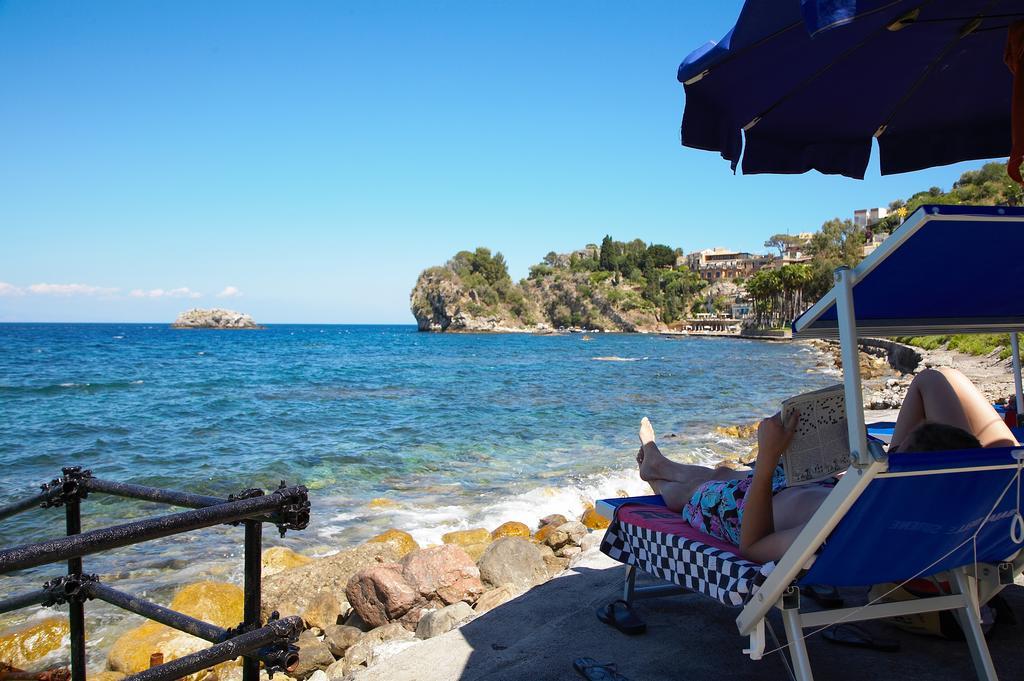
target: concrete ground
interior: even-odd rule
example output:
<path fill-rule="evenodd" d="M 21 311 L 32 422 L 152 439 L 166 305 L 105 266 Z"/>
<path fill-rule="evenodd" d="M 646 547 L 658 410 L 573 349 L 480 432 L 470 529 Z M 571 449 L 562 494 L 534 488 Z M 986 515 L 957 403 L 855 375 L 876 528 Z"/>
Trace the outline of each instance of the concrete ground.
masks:
<path fill-rule="evenodd" d="M 777 653 L 755 663 L 741 653 L 746 640 L 737 635 L 734 621 L 737 611 L 702 596 L 688 594 L 640 601 L 635 607 L 649 627 L 644 635 L 629 637 L 596 620 L 595 609 L 621 596 L 624 567 L 596 551 L 589 554 L 572 570 L 444 635 L 419 643 L 357 674 L 354 681 L 533 681 L 582 679 L 571 667 L 574 658 L 585 656 L 617 664 L 619 672 L 631 681 L 689 680 L 784 680 L 788 678 Z M 807 641 L 816 680 L 855 681 L 909 678 L 921 681 L 976 678 L 966 643 L 906 634 L 880 621 L 861 623 L 873 635 L 901 641 L 901 652 L 887 653 L 837 646 L 816 635 Z M 989 645 L 1002 681 L 1024 678 L 1024 587 L 1012 586 L 1003 593 L 1021 624 L 1000 627 L 989 634 Z M 781 620 L 773 614 L 773 628 L 782 636 Z"/>

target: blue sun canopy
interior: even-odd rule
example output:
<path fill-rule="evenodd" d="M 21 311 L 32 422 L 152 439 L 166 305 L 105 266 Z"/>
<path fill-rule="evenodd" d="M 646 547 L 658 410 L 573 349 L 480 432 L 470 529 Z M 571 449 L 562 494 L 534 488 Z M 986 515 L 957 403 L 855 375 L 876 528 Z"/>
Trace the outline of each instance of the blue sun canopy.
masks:
<path fill-rule="evenodd" d="M 857 333 L 859 337 L 1016 331 L 1024 328 L 1024 207 L 922 206 L 853 270 L 855 281 L 853 291 Z M 835 288 L 793 322 L 794 337 L 838 337 Z"/>

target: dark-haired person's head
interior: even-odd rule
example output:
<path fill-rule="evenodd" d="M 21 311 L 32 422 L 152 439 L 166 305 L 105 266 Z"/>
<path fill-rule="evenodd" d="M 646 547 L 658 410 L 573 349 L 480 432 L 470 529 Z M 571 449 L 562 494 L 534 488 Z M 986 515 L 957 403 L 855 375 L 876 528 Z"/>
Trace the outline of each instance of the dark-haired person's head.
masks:
<path fill-rule="evenodd" d="M 982 448 L 979 440 L 972 434 L 960 428 L 942 423 L 924 422 L 910 433 L 899 448 L 900 452 L 915 452 L 948 451 Z"/>

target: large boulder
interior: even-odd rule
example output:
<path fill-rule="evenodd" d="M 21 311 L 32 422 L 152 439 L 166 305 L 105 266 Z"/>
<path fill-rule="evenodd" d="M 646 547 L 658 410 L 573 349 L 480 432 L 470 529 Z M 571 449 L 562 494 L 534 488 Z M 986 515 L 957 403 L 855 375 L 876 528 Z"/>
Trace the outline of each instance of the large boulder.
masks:
<path fill-rule="evenodd" d="M 392 542 L 396 543 L 400 557 L 412 551 L 420 548 L 418 544 L 415 540 L 409 533 L 395 529 L 390 529 L 385 532 L 378 535 L 368 540 L 367 543 L 379 543 Z"/>
<path fill-rule="evenodd" d="M 442 545 L 414 551 L 406 555 L 399 564 L 383 564 L 364 569 L 353 575 L 346 588 L 346 595 L 355 612 L 362 621 L 373 627 L 396 621 L 411 630 L 415 628 L 423 611 L 463 601 L 473 603 L 483 590 L 478 569 L 471 558 L 461 547 L 454 545 Z"/>
<path fill-rule="evenodd" d="M 386 542 L 362 545 L 271 576 L 263 580 L 263 615 L 266 619 L 272 611 L 278 611 L 282 617 L 293 615 L 302 615 L 320 591 L 327 591 L 335 596 L 344 610 L 344 604 L 340 602 L 344 596 L 347 585 L 353 574 L 366 567 L 397 561 L 400 557 L 400 550 L 394 542 Z"/>
<path fill-rule="evenodd" d="M 0 636 L 0 661 L 18 668 L 29 668 L 34 663 L 62 646 L 62 642 L 69 632 L 67 619 L 53 617 L 36 622 L 11 633 Z"/>
<path fill-rule="evenodd" d="M 421 617 L 417 625 L 415 633 L 417 638 L 426 639 L 446 633 L 474 615 L 474 610 L 467 603 L 461 601 L 437 610 L 429 611 Z"/>
<path fill-rule="evenodd" d="M 134 674 L 149 668 L 151 653 L 161 653 L 165 662 L 173 660 L 209 647 L 211 643 L 155 622 L 150 621 L 127 632 L 114 642 L 108 657 L 108 666 L 110 670 L 127 674 Z M 176 594 L 169 607 L 173 610 L 224 628 L 235 627 L 243 620 L 243 591 L 233 584 L 206 581 L 187 585 Z M 215 679 L 219 671 L 233 663 L 229 662 L 185 678 L 193 680 Z"/>
<path fill-rule="evenodd" d="M 518 537 L 506 537 L 495 541 L 490 545 L 477 563 L 480 573 L 480 577 L 484 584 L 494 587 L 509 583 L 518 591 L 524 591 L 547 580 L 548 571 L 544 560 L 534 544 L 528 540 Z"/>
<path fill-rule="evenodd" d="M 353 575 L 346 588 L 346 595 L 350 604 L 363 621 L 374 627 L 379 627 L 404 617 L 411 610 L 425 600 L 411 584 L 404 578 L 402 565 L 390 563 L 366 568 Z"/>
<path fill-rule="evenodd" d="M 532 534 L 528 526 L 523 523 L 515 521 L 509 521 L 504 523 L 491 532 L 491 536 L 494 540 L 506 537 L 521 537 L 529 539 Z"/>
<path fill-rule="evenodd" d="M 480 579 L 480 573 L 473 560 L 461 547 L 451 544 L 418 550 L 405 556 L 402 561 L 402 575 L 428 602 L 435 603 L 439 600 L 446 606 L 459 601 L 474 602 L 484 589 Z"/>

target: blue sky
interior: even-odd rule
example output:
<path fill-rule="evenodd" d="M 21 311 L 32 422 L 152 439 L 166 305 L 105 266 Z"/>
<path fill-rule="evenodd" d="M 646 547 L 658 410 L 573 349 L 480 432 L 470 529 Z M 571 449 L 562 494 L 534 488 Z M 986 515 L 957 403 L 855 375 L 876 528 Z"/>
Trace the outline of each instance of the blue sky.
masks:
<path fill-rule="evenodd" d="M 756 251 L 772 233 L 814 230 L 825 220 L 936 185 L 947 188 L 971 163 L 881 179 L 874 168 L 866 181 L 820 176 L 734 176 L 718 155 L 680 147 L 677 136 L 684 98 L 674 70 L 688 51 L 727 32 L 742 5 L 737 0 L 617 2 L 268 2 L 0 0 L 0 321 L 168 321 L 186 307 L 221 305 L 248 312 L 263 322 L 412 323 L 407 296 L 420 271 L 463 249 L 484 246 L 504 253 L 517 279 L 550 250 L 568 251 L 610 234 L 619 239 L 639 238 L 692 250 L 721 244 Z"/>

